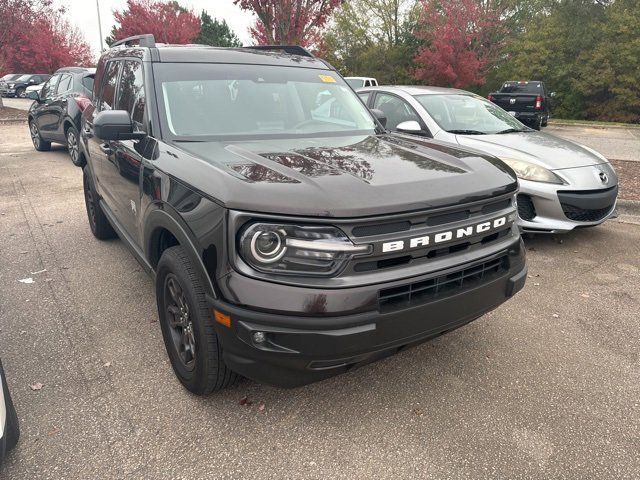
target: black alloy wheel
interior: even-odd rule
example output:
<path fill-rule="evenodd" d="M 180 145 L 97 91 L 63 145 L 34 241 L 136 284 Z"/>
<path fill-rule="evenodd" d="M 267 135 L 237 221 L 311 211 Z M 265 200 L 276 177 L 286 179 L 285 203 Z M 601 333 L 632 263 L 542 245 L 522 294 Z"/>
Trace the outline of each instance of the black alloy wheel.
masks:
<path fill-rule="evenodd" d="M 81 167 L 85 162 L 82 154 L 80 151 L 79 138 L 77 130 L 73 127 L 69 127 L 66 134 L 67 148 L 73 164 Z"/>
<path fill-rule="evenodd" d="M 35 121 L 31 120 L 30 119 L 29 124 L 30 134 L 34 148 L 38 151 L 46 151 L 50 150 L 51 143 L 43 140 L 40 134 L 39 130 Z"/>
<path fill-rule="evenodd" d="M 196 358 L 196 343 L 194 335 L 194 328 L 190 316 L 190 310 L 189 305 L 182 287 L 178 279 L 175 274 L 170 273 L 165 277 L 164 286 L 165 290 L 164 295 L 165 308 L 170 329 L 171 338 L 174 346 L 182 365 L 188 372 L 194 369 Z"/>

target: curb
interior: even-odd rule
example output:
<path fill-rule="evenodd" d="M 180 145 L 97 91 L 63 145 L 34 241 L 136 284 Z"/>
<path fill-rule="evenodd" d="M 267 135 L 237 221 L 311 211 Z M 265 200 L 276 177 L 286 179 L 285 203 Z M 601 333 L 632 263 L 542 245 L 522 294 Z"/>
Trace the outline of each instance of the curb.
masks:
<path fill-rule="evenodd" d="M 600 125 L 585 123 L 576 123 L 556 122 L 549 119 L 548 126 L 569 127 L 581 127 L 599 129 L 640 129 L 640 125 Z"/>
<path fill-rule="evenodd" d="M 619 199 L 617 202 L 616 209 L 618 215 L 616 219 L 616 222 L 636 225 L 640 225 L 640 201 Z"/>
<path fill-rule="evenodd" d="M 0 119 L 0 125 L 10 125 L 26 123 L 27 121 L 26 117 L 25 119 Z"/>

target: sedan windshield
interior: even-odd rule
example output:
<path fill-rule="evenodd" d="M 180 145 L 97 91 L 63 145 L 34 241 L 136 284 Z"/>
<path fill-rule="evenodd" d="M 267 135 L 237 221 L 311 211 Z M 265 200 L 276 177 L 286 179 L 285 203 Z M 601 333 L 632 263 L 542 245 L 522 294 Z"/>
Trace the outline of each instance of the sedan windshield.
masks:
<path fill-rule="evenodd" d="M 366 108 L 359 99 L 337 74 L 325 70 L 257 65 L 205 64 L 175 64 L 163 63 L 154 66 L 154 74 L 157 84 L 157 90 L 162 97 L 159 101 L 164 127 L 175 140 L 215 140 L 229 138 L 274 138 L 292 136 L 325 136 L 339 134 L 375 134 L 376 123 Z"/>
<path fill-rule="evenodd" d="M 16 79 L 17 82 L 24 82 L 28 81 L 31 77 L 33 75 L 25 74 Z"/>
<path fill-rule="evenodd" d="M 442 129 L 452 133 L 463 134 L 489 134 L 518 132 L 530 130 L 504 110 L 492 103 L 474 95 L 466 94 L 449 94 L 445 95 L 433 94 L 415 95 L 416 100 L 425 108 L 431 117 Z"/>

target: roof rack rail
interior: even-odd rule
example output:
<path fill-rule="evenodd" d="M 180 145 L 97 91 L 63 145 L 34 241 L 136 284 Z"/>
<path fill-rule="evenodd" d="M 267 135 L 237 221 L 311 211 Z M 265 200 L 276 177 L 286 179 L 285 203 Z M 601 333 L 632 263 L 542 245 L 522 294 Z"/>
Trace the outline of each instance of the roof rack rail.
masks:
<path fill-rule="evenodd" d="M 304 48 L 298 45 L 257 45 L 253 46 L 246 46 L 241 48 L 258 50 L 267 51 L 282 51 L 288 54 L 293 55 L 305 56 L 308 57 L 315 58 L 313 54 Z"/>
<path fill-rule="evenodd" d="M 139 41 L 139 46 L 152 48 L 156 46 L 154 36 L 151 34 L 145 34 L 128 37 L 117 41 L 112 44 L 111 48 L 122 45 L 127 46 L 131 44 L 135 41 Z"/>

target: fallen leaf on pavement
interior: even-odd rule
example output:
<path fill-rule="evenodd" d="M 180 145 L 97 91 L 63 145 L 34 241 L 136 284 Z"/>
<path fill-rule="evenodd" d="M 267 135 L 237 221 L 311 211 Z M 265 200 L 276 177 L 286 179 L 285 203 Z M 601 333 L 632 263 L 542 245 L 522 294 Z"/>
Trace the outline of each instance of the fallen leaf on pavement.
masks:
<path fill-rule="evenodd" d="M 103 364 L 104 365 L 102 366 L 107 368 L 111 366 L 111 362 L 107 362 Z"/>
<path fill-rule="evenodd" d="M 18 280 L 20 282 L 26 284 L 30 284 L 34 283 L 34 282 L 33 278 L 29 277 L 27 278 L 26 278 Z"/>
<path fill-rule="evenodd" d="M 253 403 L 245 396 L 239 402 L 240 405 L 244 405 L 249 406 Z"/>
<path fill-rule="evenodd" d="M 35 275 L 46 272 L 47 270 L 48 269 L 43 269 L 38 271 L 32 272 L 31 271 L 31 275 Z"/>
<path fill-rule="evenodd" d="M 590 298 L 590 295 L 585 293 L 582 293 L 580 296 L 583 298 Z"/>
<path fill-rule="evenodd" d="M 265 406 L 264 404 L 260 404 L 258 408 L 258 410 L 262 412 L 263 411 L 265 410 Z"/>
<path fill-rule="evenodd" d="M 559 318 L 559 314 L 555 313 L 551 316 L 554 318 Z"/>
<path fill-rule="evenodd" d="M 42 383 L 38 382 L 29 386 L 34 391 L 38 391 L 42 389 L 44 385 Z"/>

